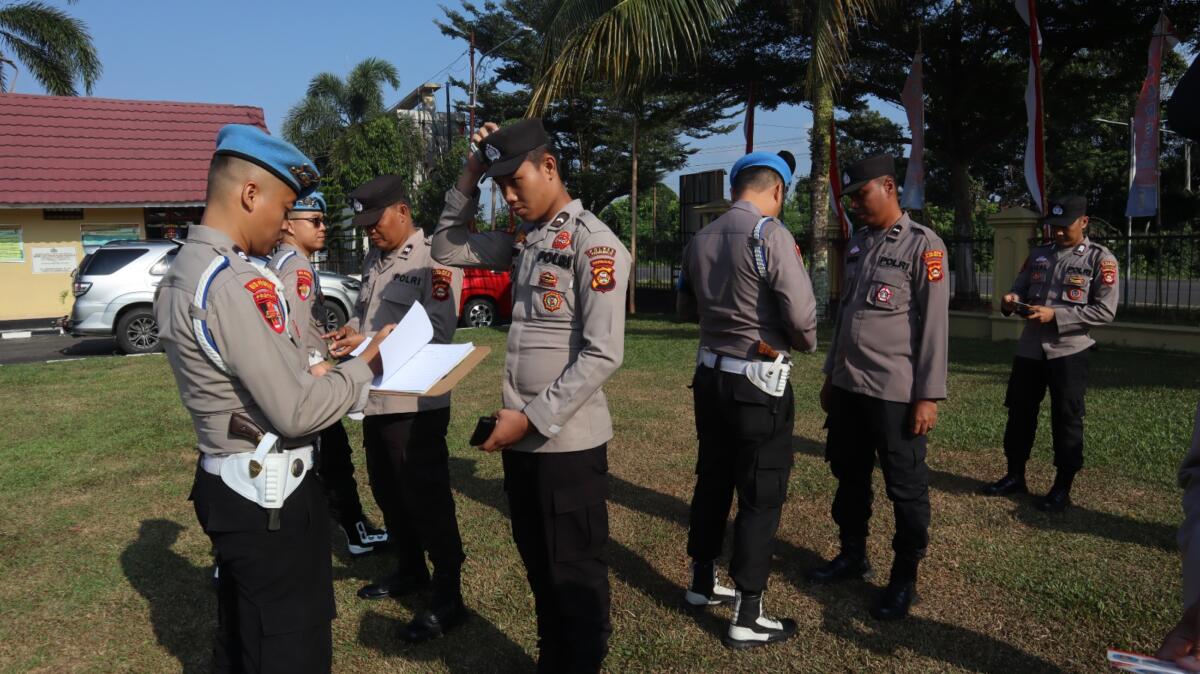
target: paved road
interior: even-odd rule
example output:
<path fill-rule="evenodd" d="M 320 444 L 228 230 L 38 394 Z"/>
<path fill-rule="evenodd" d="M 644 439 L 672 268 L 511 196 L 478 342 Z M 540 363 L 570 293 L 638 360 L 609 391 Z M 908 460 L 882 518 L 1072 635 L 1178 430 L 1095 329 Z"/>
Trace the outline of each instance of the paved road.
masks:
<path fill-rule="evenodd" d="M 101 356 L 120 356 L 114 338 L 96 337 L 78 338 L 56 335 L 35 335 L 25 339 L 9 339 L 0 341 L 0 364 L 9 364 L 39 362 Z"/>

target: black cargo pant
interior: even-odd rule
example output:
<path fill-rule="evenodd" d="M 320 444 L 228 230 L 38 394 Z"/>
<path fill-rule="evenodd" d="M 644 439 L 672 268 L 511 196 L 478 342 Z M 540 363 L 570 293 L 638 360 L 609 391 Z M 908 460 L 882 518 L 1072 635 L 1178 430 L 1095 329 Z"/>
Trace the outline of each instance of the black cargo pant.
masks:
<path fill-rule="evenodd" d="M 928 530 L 930 521 L 929 472 L 926 462 L 926 436 L 911 434 L 910 404 L 887 401 L 833 386 L 831 390 L 826 456 L 838 484 L 832 506 L 832 516 L 839 528 L 843 551 L 865 553 L 873 500 L 872 475 L 877 455 L 882 470 L 887 494 L 893 505 L 896 529 L 892 544 L 895 555 L 891 578 L 896 581 L 911 581 L 916 579 L 917 568 L 928 547 Z"/>
<path fill-rule="evenodd" d="M 400 573 L 422 575 L 429 573 L 425 561 L 426 551 L 436 574 L 456 581 L 465 557 L 450 486 L 446 437 L 450 415 L 449 407 L 421 412 L 367 416 L 363 421 L 364 443 L 372 493 L 383 513 L 391 545 L 397 556 Z"/>
<path fill-rule="evenodd" d="M 690 557 L 702 563 L 714 560 L 720 555 L 727 521 L 734 493 L 738 495 L 738 510 L 734 521 L 733 554 L 730 564 L 730 575 L 739 590 L 759 593 L 766 589 L 775 534 L 778 528 L 793 458 L 791 442 L 794 425 L 794 400 L 790 385 L 782 397 L 772 397 L 756 387 L 744 376 L 699 366 L 693 378 L 694 407 L 699 446 L 696 468 L 697 480 L 691 505 L 687 551 Z"/>
<path fill-rule="evenodd" d="M 514 540 L 524 563 L 535 601 L 539 642 L 538 672 L 600 672 L 611 632 L 608 568 L 601 555 L 608 538 L 608 517 L 607 508 L 608 480 L 607 445 L 587 450 L 561 453 L 503 452 L 504 486 L 509 504 Z"/>
<path fill-rule="evenodd" d="M 1030 456 L 1038 424 L 1039 409 L 1048 387 L 1050 393 L 1054 464 L 1060 472 L 1072 475 L 1080 470 L 1083 464 L 1083 423 L 1089 366 L 1089 352 L 1085 350 L 1077 354 L 1053 359 L 1015 357 L 1005 399 L 1009 412 L 1004 437 L 1004 449 L 1010 468 L 1023 468 Z"/>
<path fill-rule="evenodd" d="M 362 507 L 355 479 L 351 445 L 343 423 L 339 421 L 320 432 L 317 472 L 326 490 L 331 517 L 350 532 L 355 523 L 363 519 Z"/>
<path fill-rule="evenodd" d="M 221 673 L 310 673 L 330 672 L 332 654 L 331 621 L 335 616 L 328 512 L 325 494 L 311 473 L 286 500 L 280 514 L 280 529 L 268 532 L 268 511 L 225 486 L 221 479 L 198 468 L 190 497 L 200 524 L 216 549 L 220 570 L 218 585 L 218 625 L 213 671 Z"/>

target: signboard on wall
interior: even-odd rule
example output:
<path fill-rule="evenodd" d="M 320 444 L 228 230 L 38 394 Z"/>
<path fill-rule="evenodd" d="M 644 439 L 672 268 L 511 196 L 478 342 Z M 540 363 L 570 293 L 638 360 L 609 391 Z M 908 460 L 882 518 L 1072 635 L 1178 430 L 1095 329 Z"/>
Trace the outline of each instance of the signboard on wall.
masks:
<path fill-rule="evenodd" d="M 22 231 L 20 227 L 2 227 L 0 230 L 0 262 L 10 262 L 19 263 L 24 262 L 24 257 L 22 241 Z"/>
<path fill-rule="evenodd" d="M 31 251 L 33 274 L 55 274 L 70 273 L 75 269 L 77 262 L 76 249 L 72 247 L 32 247 Z"/>

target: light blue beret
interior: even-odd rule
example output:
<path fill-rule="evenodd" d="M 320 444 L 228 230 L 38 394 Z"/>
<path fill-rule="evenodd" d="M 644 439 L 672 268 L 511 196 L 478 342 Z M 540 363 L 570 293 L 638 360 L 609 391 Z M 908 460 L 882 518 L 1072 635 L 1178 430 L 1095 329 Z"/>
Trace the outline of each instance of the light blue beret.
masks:
<path fill-rule="evenodd" d="M 301 199 L 315 191 L 320 181 L 320 175 L 313 161 L 287 141 L 271 136 L 256 126 L 236 124 L 223 126 L 217 136 L 216 156 L 233 156 L 253 163 L 267 170 L 293 189 Z"/>
<path fill-rule="evenodd" d="M 768 167 L 778 172 L 784 183 L 785 187 L 790 185 L 793 171 L 783 157 L 778 154 L 766 152 L 753 152 L 743 156 L 734 163 L 730 175 L 731 185 L 735 182 L 737 176 L 740 171 L 747 168 L 762 166 Z"/>
<path fill-rule="evenodd" d="M 316 212 L 325 213 L 327 206 L 326 201 L 322 193 L 318 191 L 315 191 L 309 195 L 301 198 L 297 200 L 291 210 L 298 212 Z"/>

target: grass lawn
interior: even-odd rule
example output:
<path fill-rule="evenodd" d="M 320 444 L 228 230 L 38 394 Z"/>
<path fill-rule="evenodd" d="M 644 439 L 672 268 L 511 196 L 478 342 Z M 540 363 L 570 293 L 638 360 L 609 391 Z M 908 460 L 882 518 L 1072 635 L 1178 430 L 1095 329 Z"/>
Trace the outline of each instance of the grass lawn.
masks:
<path fill-rule="evenodd" d="M 728 609 L 691 613 L 678 607 L 688 568 L 684 546 L 694 464 L 694 429 L 688 384 L 696 345 L 695 327 L 652 318 L 629 321 L 625 365 L 607 388 L 618 433 L 610 445 L 612 541 L 607 550 L 613 584 L 610 672 L 680 671 L 1101 672 L 1106 646 L 1150 651 L 1177 615 L 1180 565 L 1173 534 L 1181 513 L 1173 476 L 1190 438 L 1192 413 L 1200 393 L 1200 357 L 1107 349 L 1094 353 L 1087 423 L 1087 466 L 1077 481 L 1076 507 L 1063 517 L 1036 512 L 1030 498 L 990 500 L 974 495 L 980 484 L 1001 474 L 1002 399 L 1013 345 L 956 340 L 951 347 L 951 399 L 943 404 L 928 454 L 933 473 L 932 543 L 920 583 L 923 601 L 903 624 L 879 624 L 865 614 L 876 589 L 865 583 L 816 588 L 803 583 L 802 572 L 836 551 L 836 531 L 827 513 L 835 484 L 822 457 L 824 421 L 817 402 L 822 355 L 803 356 L 793 374 L 797 402 L 796 461 L 776 552 L 767 610 L 799 620 L 800 634 L 786 645 L 745 653 L 725 651 L 717 639 Z M 211 550 L 186 499 L 195 463 L 194 438 L 164 357 L 154 356 L 0 367 L 0 671 L 97 672 L 207 672 L 216 610 L 208 579 Z M 415 648 L 397 641 L 395 633 L 417 607 L 414 601 L 362 602 L 353 596 L 358 586 L 391 568 L 383 556 L 349 561 L 339 534 L 335 542 L 335 586 L 340 616 L 334 624 L 335 672 L 529 671 L 535 642 L 532 600 L 507 524 L 499 460 L 465 446 L 475 419 L 499 406 L 504 330 L 460 331 L 459 340 L 491 345 L 495 352 L 457 392 L 450 434 L 452 476 L 468 557 L 463 578 L 471 619 L 448 638 Z M 890 564 L 891 511 L 878 478 L 871 558 L 882 571 Z M 1029 474 L 1033 489 L 1044 492 L 1051 480 L 1048 411 Z M 364 470 L 359 470 L 360 494 L 370 504 Z"/>

